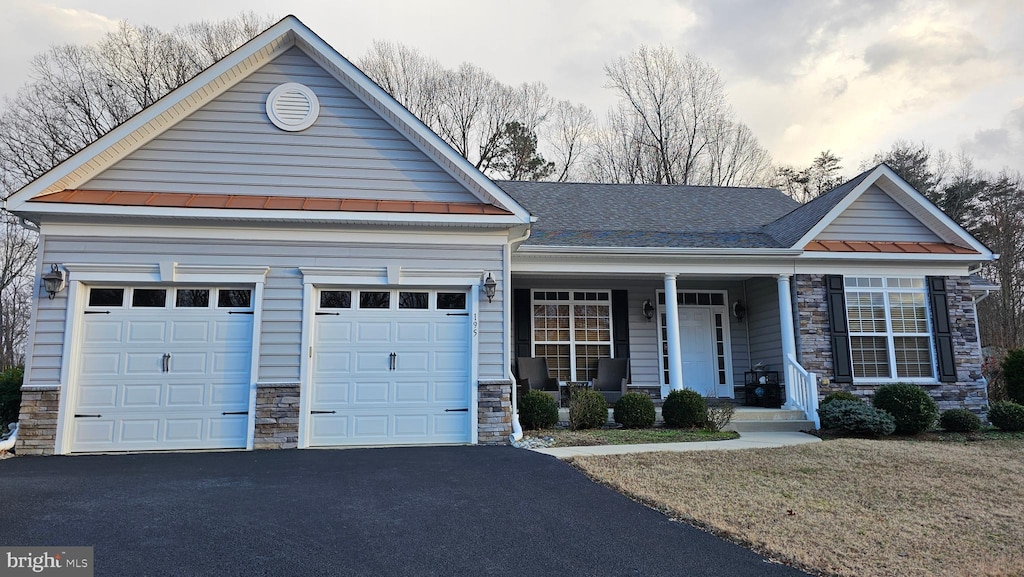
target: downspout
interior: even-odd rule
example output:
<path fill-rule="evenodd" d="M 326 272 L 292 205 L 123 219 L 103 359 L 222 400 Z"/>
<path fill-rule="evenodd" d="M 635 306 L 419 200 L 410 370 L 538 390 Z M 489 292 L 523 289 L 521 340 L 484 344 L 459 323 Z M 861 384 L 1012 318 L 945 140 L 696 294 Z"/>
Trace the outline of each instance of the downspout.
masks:
<path fill-rule="evenodd" d="M 511 239 L 504 245 L 503 256 L 503 267 L 504 271 L 503 282 L 503 289 L 505 297 L 504 319 L 506 343 L 505 352 L 506 359 L 504 363 L 511 386 L 512 432 L 510 436 L 510 442 L 515 442 L 522 439 L 523 433 L 518 414 L 518 403 L 515 377 L 512 372 L 511 367 L 513 342 L 511 333 L 512 323 L 511 299 L 512 295 L 511 253 L 515 244 L 524 242 L 531 235 L 531 229 L 527 228 L 525 233 L 519 237 Z"/>

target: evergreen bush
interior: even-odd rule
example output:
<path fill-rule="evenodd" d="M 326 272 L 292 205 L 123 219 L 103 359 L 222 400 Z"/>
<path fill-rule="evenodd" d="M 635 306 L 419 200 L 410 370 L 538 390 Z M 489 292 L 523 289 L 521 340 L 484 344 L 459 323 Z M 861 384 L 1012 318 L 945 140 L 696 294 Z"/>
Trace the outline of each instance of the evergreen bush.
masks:
<path fill-rule="evenodd" d="M 559 417 L 558 404 L 552 396 L 538 390 L 530 390 L 519 399 L 518 409 L 521 426 L 525 429 L 535 429 L 550 428 L 557 423 Z"/>
<path fill-rule="evenodd" d="M 664 401 L 662 409 L 663 420 L 666 426 L 677 428 L 695 428 L 704 427 L 707 421 L 708 409 L 705 398 L 697 392 L 690 389 L 672 390 Z"/>
<path fill-rule="evenodd" d="M 873 400 L 873 405 L 877 408 L 885 411 L 892 415 L 896 423 L 896 434 L 913 435 L 929 430 L 934 424 L 938 415 L 938 408 L 936 403 L 926 391 L 920 387 L 909 383 L 894 383 L 881 386 L 876 390 Z"/>
<path fill-rule="evenodd" d="M 841 434 L 857 436 L 883 436 L 892 434 L 896 427 L 896 423 L 893 417 L 885 411 L 873 407 L 861 401 L 841 400 L 836 400 L 820 406 L 819 411 L 822 428 L 836 431 Z"/>
<path fill-rule="evenodd" d="M 962 409 L 951 409 L 943 412 L 940 417 L 940 425 L 943 430 L 950 432 L 975 432 L 981 429 L 981 422 L 980 418 L 969 410 L 960 408 Z"/>
<path fill-rule="evenodd" d="M 1024 431 L 1024 405 L 1019 404 L 1007 401 L 1003 401 L 992 404 L 987 415 L 989 420 L 995 427 L 1008 432 Z"/>
<path fill-rule="evenodd" d="M 634 392 L 623 395 L 614 405 L 614 420 L 625 428 L 648 428 L 654 425 L 656 414 L 654 404 L 648 395 Z"/>
<path fill-rule="evenodd" d="M 1003 380 L 1007 397 L 1013 402 L 1019 404 L 1024 404 L 1024 349 L 1013 349 L 1008 351 L 1001 364 Z"/>

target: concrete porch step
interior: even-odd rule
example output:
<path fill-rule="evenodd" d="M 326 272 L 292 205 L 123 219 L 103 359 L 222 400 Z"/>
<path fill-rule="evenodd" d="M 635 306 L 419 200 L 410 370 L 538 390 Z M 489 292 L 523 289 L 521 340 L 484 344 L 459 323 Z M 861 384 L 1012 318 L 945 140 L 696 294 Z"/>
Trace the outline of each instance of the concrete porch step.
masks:
<path fill-rule="evenodd" d="M 723 429 L 741 433 L 760 432 L 768 433 L 771 432 L 796 432 L 813 430 L 814 426 L 813 422 L 808 420 L 763 420 L 739 421 L 734 419 Z"/>

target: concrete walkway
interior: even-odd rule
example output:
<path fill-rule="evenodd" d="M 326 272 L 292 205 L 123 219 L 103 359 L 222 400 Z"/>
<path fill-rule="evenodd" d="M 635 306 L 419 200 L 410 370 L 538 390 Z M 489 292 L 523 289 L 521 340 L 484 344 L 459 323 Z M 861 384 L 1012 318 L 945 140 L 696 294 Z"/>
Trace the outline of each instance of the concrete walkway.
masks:
<path fill-rule="evenodd" d="M 820 442 L 819 438 L 808 434 L 796 432 L 750 432 L 741 434 L 739 439 L 719 441 L 614 445 L 539 448 L 534 451 L 563 459 L 579 456 L 628 454 L 633 453 L 667 451 L 677 452 L 719 450 L 727 450 L 780 447 Z"/>

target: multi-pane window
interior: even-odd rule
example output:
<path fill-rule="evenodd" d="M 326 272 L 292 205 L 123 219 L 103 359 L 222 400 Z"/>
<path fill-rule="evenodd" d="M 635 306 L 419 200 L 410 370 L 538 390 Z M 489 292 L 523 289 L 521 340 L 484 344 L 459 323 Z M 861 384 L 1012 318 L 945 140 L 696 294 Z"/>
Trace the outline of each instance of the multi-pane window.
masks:
<path fill-rule="evenodd" d="M 845 284 L 848 322 L 854 378 L 899 379 L 929 379 L 933 377 L 932 339 L 930 331 L 927 303 L 927 292 L 923 278 L 873 277 L 846 277 Z"/>
<path fill-rule="evenodd" d="M 548 366 L 553 376 L 562 381 L 584 381 L 596 377 L 598 359 L 612 357 L 612 343 L 610 291 L 533 291 L 533 336 L 534 356 L 547 359 Z"/>

